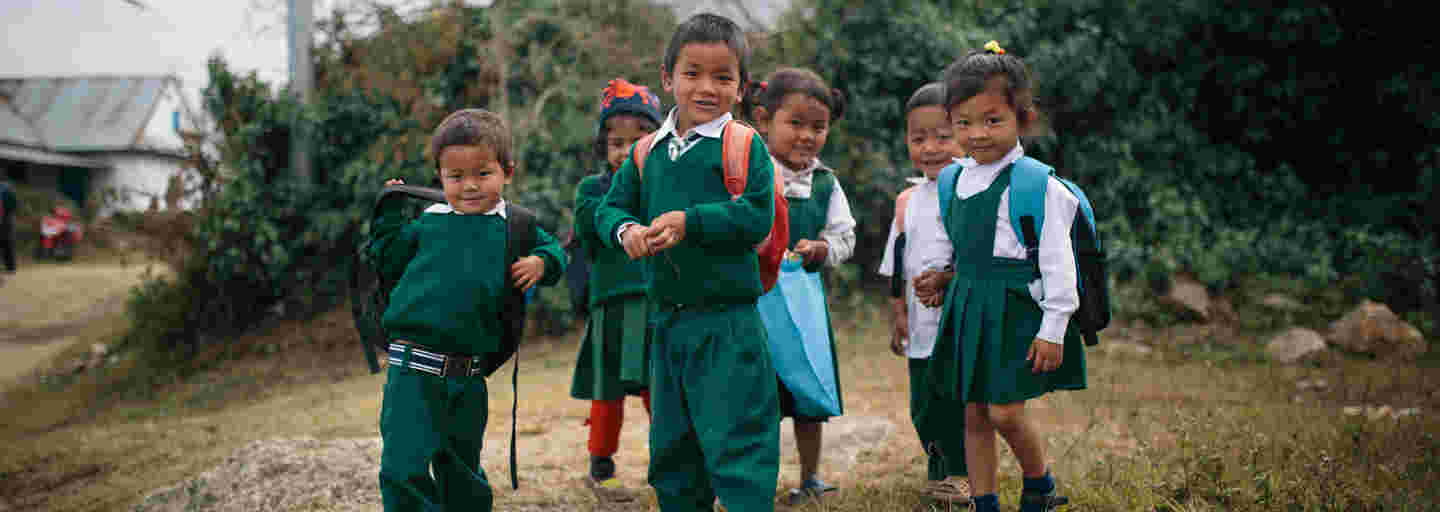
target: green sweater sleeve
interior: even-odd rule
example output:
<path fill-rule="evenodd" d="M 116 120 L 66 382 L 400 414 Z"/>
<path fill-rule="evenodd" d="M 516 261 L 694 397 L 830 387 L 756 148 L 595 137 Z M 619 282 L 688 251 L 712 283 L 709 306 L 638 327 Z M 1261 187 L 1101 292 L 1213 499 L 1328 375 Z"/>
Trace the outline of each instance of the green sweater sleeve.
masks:
<path fill-rule="evenodd" d="M 551 286 L 557 283 L 563 275 L 568 262 L 564 251 L 557 240 L 542 228 L 536 225 L 537 237 L 537 246 L 531 254 L 540 257 L 544 260 L 545 270 L 538 285 L 545 286 Z"/>
<path fill-rule="evenodd" d="M 745 190 L 737 200 L 697 204 L 686 209 L 686 238 L 700 246 L 717 246 L 741 243 L 752 246 L 761 242 L 769 234 L 774 214 L 774 169 L 768 150 L 761 138 L 757 136 L 753 140 Z"/>
<path fill-rule="evenodd" d="M 588 176 L 582 180 L 576 190 L 573 235 L 575 239 L 581 242 L 581 247 L 587 250 L 599 238 L 597 233 L 595 220 L 597 211 L 607 192 L 599 176 Z"/>
<path fill-rule="evenodd" d="M 376 262 L 378 273 L 387 280 L 398 280 L 411 260 L 415 256 L 418 238 L 416 230 L 416 224 L 405 217 L 403 209 L 403 201 L 393 200 L 382 203 L 371 224 L 370 240 L 366 250 L 371 260 Z"/>
<path fill-rule="evenodd" d="M 644 213 L 641 209 L 641 183 L 631 158 L 627 158 L 613 178 L 611 186 L 598 207 L 595 218 L 595 227 L 598 238 L 609 248 L 620 248 L 621 246 L 616 238 L 616 231 L 620 226 L 631 222 L 644 224 L 638 217 Z"/>

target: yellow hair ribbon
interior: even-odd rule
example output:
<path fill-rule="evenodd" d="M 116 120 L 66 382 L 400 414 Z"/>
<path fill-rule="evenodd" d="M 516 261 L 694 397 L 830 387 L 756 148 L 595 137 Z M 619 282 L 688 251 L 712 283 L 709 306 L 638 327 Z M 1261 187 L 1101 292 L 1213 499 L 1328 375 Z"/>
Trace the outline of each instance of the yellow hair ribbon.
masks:
<path fill-rule="evenodd" d="M 999 45 L 997 41 L 991 40 L 985 44 L 983 48 L 995 54 L 1004 54 L 1005 50 Z"/>

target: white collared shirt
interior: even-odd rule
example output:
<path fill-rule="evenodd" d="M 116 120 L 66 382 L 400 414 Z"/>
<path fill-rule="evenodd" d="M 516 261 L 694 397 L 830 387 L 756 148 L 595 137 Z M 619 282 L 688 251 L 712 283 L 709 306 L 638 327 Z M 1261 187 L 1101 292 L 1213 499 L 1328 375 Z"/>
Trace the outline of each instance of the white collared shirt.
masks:
<path fill-rule="evenodd" d="M 673 107 L 659 129 L 654 145 L 666 148 L 668 155 L 673 162 L 690 149 L 703 137 L 715 139 L 721 138 L 725 124 L 733 118 L 732 114 L 727 112 L 713 120 L 692 127 L 682 136 L 676 132 L 676 119 L 678 107 Z M 670 136 L 674 139 L 667 140 Z"/>
<path fill-rule="evenodd" d="M 453 208 L 453 206 L 447 203 L 438 203 L 432 205 L 424 210 L 424 213 L 431 214 L 447 214 L 466 215 L 463 213 Z M 502 218 L 508 218 L 505 210 L 506 202 L 502 197 L 493 208 L 480 215 L 498 215 Z"/>
<path fill-rule="evenodd" d="M 900 233 L 905 233 L 906 245 L 901 263 L 905 279 L 904 291 L 907 307 L 909 342 L 906 349 L 906 356 L 915 359 L 925 359 L 931 357 L 938 333 L 943 307 L 931 308 L 920 303 L 912 281 L 927 269 L 939 269 L 951 263 L 953 247 L 941 221 L 937 181 L 921 177 L 916 185 L 910 188 L 902 225 L 892 222 L 878 274 L 891 277 L 895 259 L 894 244 Z"/>
<path fill-rule="evenodd" d="M 1078 210 L 1079 200 L 1062 184 L 1052 176 L 1047 182 L 1044 207 L 1045 217 L 1040 232 L 1038 263 L 1041 277 L 1029 284 L 1030 294 L 1038 303 L 1042 311 L 1041 327 L 1036 337 L 1052 343 L 1062 344 L 1070 316 L 1078 309 L 1079 302 L 1076 269 L 1070 233 L 1072 223 Z M 1023 148 L 1018 144 L 999 161 L 981 165 L 972 158 L 961 159 L 960 163 L 964 169 L 957 181 L 955 191 L 958 199 L 965 199 L 986 190 L 1004 169 L 1024 155 Z M 1007 184 L 1000 200 L 997 213 L 993 257 L 1026 259 L 1026 251 L 1009 218 L 1009 188 Z"/>
<path fill-rule="evenodd" d="M 857 224 L 851 212 L 848 200 L 837 179 L 827 205 L 825 225 L 819 235 L 829 246 L 825 262 L 826 266 L 834 267 L 847 260 L 853 255 L 856 239 L 854 230 Z M 814 171 L 823 165 L 816 157 L 806 169 L 797 171 L 790 169 L 772 156 L 773 167 L 781 173 L 785 181 L 784 197 L 791 198 L 806 199 L 811 197 Z"/>

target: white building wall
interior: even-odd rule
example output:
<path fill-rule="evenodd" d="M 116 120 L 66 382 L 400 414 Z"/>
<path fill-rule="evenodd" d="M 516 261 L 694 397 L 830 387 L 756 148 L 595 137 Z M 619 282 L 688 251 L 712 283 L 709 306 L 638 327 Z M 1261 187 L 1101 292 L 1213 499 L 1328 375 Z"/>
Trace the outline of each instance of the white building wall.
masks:
<path fill-rule="evenodd" d="M 187 184 L 193 184 L 198 177 L 195 172 L 188 167 L 183 159 L 156 155 L 129 153 L 92 155 L 97 159 L 109 162 L 113 168 L 94 171 L 91 176 L 91 192 L 98 198 L 105 198 L 100 203 L 99 216 L 107 216 L 118 211 L 145 211 L 154 203 L 158 209 L 166 209 L 165 197 L 172 176 L 183 175 Z M 181 208 L 194 207 L 195 197 L 182 199 Z"/>
<path fill-rule="evenodd" d="M 184 154 L 184 141 L 176 131 L 175 115 L 179 114 L 181 127 L 188 131 L 195 131 L 189 109 L 182 98 L 180 90 L 172 80 L 163 88 L 136 144 L 137 148 L 156 150 L 180 154 Z"/>

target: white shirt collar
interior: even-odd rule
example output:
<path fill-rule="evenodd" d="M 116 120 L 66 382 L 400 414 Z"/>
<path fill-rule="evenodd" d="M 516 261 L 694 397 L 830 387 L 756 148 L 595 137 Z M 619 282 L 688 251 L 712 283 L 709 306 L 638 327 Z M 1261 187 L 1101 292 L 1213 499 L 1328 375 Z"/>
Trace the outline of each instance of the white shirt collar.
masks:
<path fill-rule="evenodd" d="M 425 209 L 423 213 L 432 214 L 448 214 L 465 215 L 457 210 L 447 203 L 437 203 Z M 502 197 L 493 208 L 480 215 L 498 215 L 502 218 L 508 218 L 506 212 L 506 202 Z"/>
<path fill-rule="evenodd" d="M 721 137 L 726 122 L 730 121 L 733 117 L 731 113 L 727 112 L 711 121 L 693 127 L 682 135 L 687 138 L 691 133 L 697 133 L 705 137 L 717 139 Z M 668 135 L 682 136 L 680 134 L 676 133 L 676 117 L 678 108 L 673 106 L 659 130 L 659 134 L 656 139 L 656 143 L 660 142 Z"/>
<path fill-rule="evenodd" d="M 772 162 L 775 168 L 780 171 L 785 181 L 785 188 L 784 193 L 785 197 L 804 199 L 810 197 L 814 174 L 815 170 L 823 168 L 823 164 L 818 158 L 814 158 L 806 168 L 798 170 L 791 169 L 772 155 Z"/>
<path fill-rule="evenodd" d="M 984 173 L 998 172 L 1017 160 L 1024 155 L 1023 146 L 1017 141 L 1016 146 L 1009 151 L 1001 160 L 987 164 L 980 164 L 971 157 L 965 157 L 959 161 L 965 171 L 974 171 Z"/>

